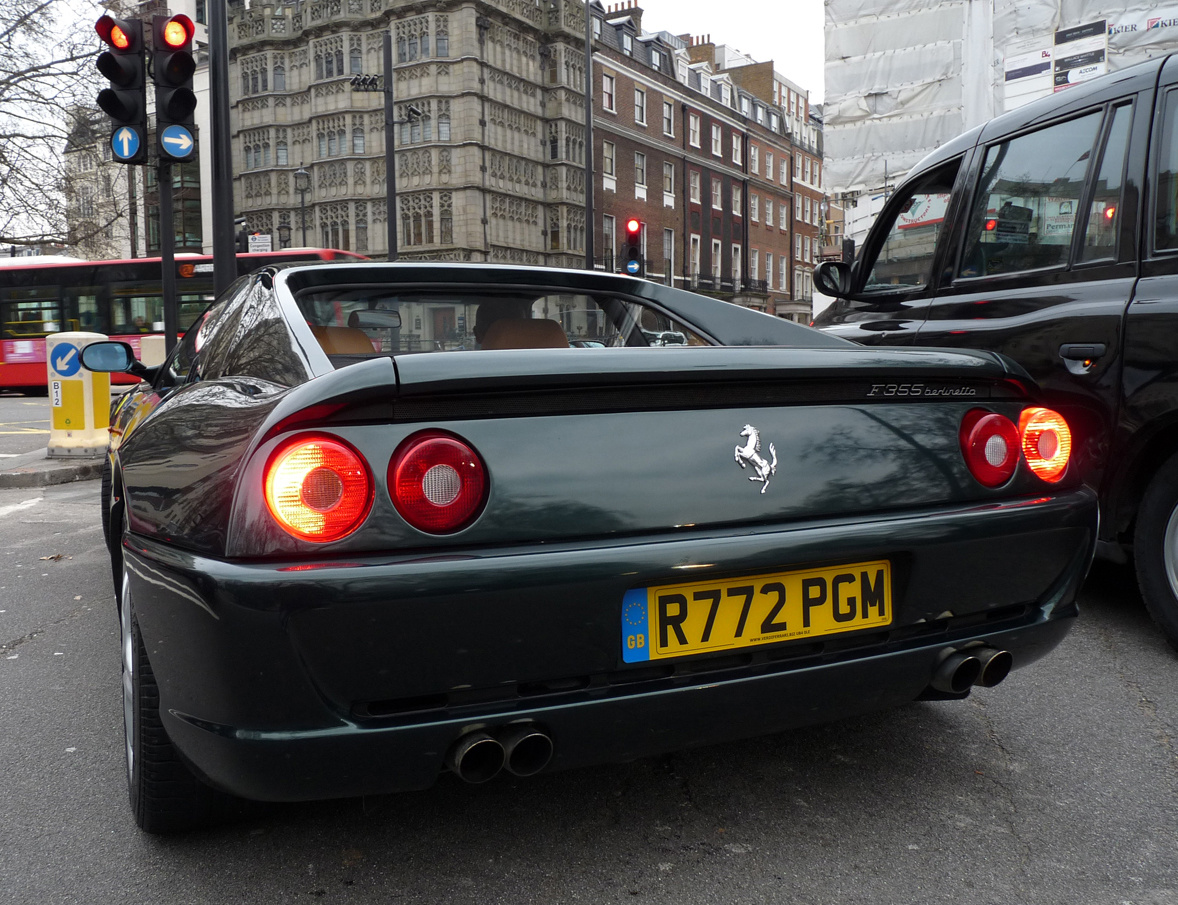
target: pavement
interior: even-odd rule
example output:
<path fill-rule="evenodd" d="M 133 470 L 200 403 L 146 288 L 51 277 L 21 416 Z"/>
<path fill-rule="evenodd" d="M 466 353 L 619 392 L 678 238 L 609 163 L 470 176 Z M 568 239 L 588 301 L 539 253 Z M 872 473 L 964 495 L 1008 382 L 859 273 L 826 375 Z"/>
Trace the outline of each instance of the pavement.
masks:
<path fill-rule="evenodd" d="M 38 487 L 99 478 L 106 453 L 95 456 L 48 456 L 46 448 L 42 448 L 32 452 L 0 458 L 0 489 Z"/>

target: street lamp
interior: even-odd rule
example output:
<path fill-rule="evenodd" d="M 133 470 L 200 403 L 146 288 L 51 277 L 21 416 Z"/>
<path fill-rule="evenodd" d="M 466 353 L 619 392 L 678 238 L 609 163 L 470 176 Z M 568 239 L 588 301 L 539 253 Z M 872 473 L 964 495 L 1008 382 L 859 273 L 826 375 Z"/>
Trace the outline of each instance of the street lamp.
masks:
<path fill-rule="evenodd" d="M 278 228 L 280 247 L 285 248 L 289 247 L 291 235 L 291 228 L 288 222 L 281 222 Z"/>
<path fill-rule="evenodd" d="M 422 116 L 422 111 L 413 105 L 407 107 L 405 120 L 395 120 L 394 115 L 392 41 L 391 32 L 386 31 L 383 36 L 383 85 L 377 76 L 358 74 L 351 79 L 351 87 L 354 92 L 382 92 L 385 122 L 386 192 L 386 217 L 388 237 L 388 261 L 395 262 L 398 257 L 396 195 L 395 143 L 394 138 L 395 127 Z"/>
<path fill-rule="evenodd" d="M 302 246 L 306 248 L 307 244 L 305 206 L 305 199 L 306 193 L 311 189 L 311 177 L 309 172 L 301 167 L 294 172 L 295 189 L 300 195 L 300 202 L 302 233 Z"/>

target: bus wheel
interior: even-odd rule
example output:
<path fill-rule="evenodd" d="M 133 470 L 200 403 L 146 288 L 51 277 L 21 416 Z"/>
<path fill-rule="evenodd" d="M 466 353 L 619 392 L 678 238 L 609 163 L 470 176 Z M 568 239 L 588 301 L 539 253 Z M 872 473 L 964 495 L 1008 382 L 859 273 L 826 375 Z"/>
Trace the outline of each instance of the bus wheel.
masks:
<path fill-rule="evenodd" d="M 1178 454 L 1163 465 L 1151 480 L 1138 513 L 1134 537 L 1134 558 L 1139 584 L 1147 610 L 1174 648 L 1178 650 Z"/>

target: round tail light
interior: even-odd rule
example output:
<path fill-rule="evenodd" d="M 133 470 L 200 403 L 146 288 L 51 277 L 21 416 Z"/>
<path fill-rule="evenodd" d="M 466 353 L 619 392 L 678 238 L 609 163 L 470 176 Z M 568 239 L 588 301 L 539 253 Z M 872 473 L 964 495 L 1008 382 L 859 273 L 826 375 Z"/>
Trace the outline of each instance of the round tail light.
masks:
<path fill-rule="evenodd" d="M 267 465 L 265 476 L 265 498 L 270 513 L 287 532 L 298 538 L 318 542 L 338 541 L 355 531 L 367 516 L 373 502 L 373 483 L 366 464 L 358 452 L 338 439 L 309 435 L 295 438 L 278 449 Z"/>
<path fill-rule="evenodd" d="M 997 487 L 1007 482 L 1015 472 L 1019 459 L 1019 432 L 1013 422 L 1000 414 L 975 409 L 968 412 L 962 422 L 959 436 L 962 451 L 969 470 L 980 483 L 987 487 Z"/>
<path fill-rule="evenodd" d="M 388 484 L 394 505 L 403 518 L 413 527 L 424 532 L 436 534 L 452 533 L 469 525 L 480 511 L 486 498 L 487 482 L 486 470 L 480 458 L 471 447 L 457 437 L 437 431 L 428 431 L 411 436 L 401 443 L 390 462 L 388 470 Z"/>
<path fill-rule="evenodd" d="M 1020 417 L 1019 431 L 1021 435 L 1022 454 L 1032 472 L 1045 481 L 1056 482 L 1062 478 L 1070 458 L 1072 443 L 1070 430 L 1064 418 L 1056 412 L 1045 408 L 1027 408 Z"/>

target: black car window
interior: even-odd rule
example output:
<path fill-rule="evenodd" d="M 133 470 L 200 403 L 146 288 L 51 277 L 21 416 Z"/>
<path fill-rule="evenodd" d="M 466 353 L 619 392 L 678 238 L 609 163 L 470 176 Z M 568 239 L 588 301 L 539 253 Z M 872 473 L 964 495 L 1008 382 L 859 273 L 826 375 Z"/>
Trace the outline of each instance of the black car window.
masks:
<path fill-rule="evenodd" d="M 1154 251 L 1169 251 L 1178 250 L 1178 89 L 1172 89 L 1165 94 L 1164 110 L 1158 156 L 1156 177 Z"/>
<path fill-rule="evenodd" d="M 439 288 L 428 290 L 349 285 L 336 288 L 320 288 L 298 294 L 296 304 L 328 356 L 346 356 L 538 347 L 583 348 L 645 346 L 706 345 L 706 340 L 666 313 L 630 299 L 541 289 L 519 289 L 510 292 Z"/>
<path fill-rule="evenodd" d="M 1132 116 L 1132 105 L 1124 104 L 1115 108 L 1102 153 L 1087 217 L 1083 241 L 1079 254 L 1079 262 L 1090 262 L 1116 258 L 1120 203 Z"/>
<path fill-rule="evenodd" d="M 898 205 L 892 208 L 893 214 L 882 241 L 874 251 L 875 256 L 868 271 L 863 288 L 864 292 L 921 289 L 928 285 L 932 272 L 937 241 L 943 227 L 953 185 L 960 164 L 959 160 L 933 171 L 906 188 Z"/>
<path fill-rule="evenodd" d="M 985 277 L 1067 265 L 1084 186 L 1103 115 L 1098 111 L 988 147 L 983 166 L 980 185 L 972 207 L 958 276 L 962 277 Z"/>

